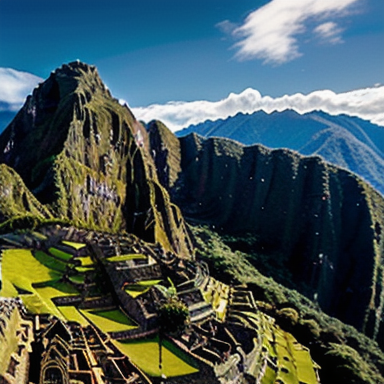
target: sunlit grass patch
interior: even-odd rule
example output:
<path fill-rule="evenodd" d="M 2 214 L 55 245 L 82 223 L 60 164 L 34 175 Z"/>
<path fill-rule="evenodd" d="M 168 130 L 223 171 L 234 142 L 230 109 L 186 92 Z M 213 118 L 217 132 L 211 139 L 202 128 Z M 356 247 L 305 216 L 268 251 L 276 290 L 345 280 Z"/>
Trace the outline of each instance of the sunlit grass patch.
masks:
<path fill-rule="evenodd" d="M 2 272 L 3 286 L 1 292 L 0 291 L 1 296 L 9 297 L 9 296 L 13 297 L 17 296 L 17 290 L 15 296 L 15 290 L 13 285 L 26 291 L 33 292 L 34 290 L 32 286 L 33 283 L 39 283 L 54 279 L 59 279 L 61 274 L 49 268 L 34 257 L 31 251 L 26 249 L 10 249 L 2 251 Z"/>
<path fill-rule="evenodd" d="M 179 349 L 168 341 L 164 340 L 162 350 L 162 370 L 159 369 L 159 349 L 158 338 L 156 338 L 132 341 L 114 341 L 115 345 L 119 348 L 121 352 L 125 354 L 141 369 L 150 376 L 158 377 L 163 374 L 168 377 L 182 376 L 198 372 L 198 370 L 195 366 L 192 359 Z"/>
<path fill-rule="evenodd" d="M 94 267 L 90 266 L 88 267 L 75 267 L 75 270 L 80 273 L 83 273 L 94 270 Z"/>
<path fill-rule="evenodd" d="M 76 257 L 76 260 L 79 260 L 81 262 L 81 266 L 84 267 L 89 267 L 94 265 L 94 263 L 91 257 L 89 256 L 85 256 L 81 257 Z"/>
<path fill-rule="evenodd" d="M 261 384 L 271 384 L 275 383 L 275 381 L 277 374 L 269 365 L 267 365 L 264 376 L 262 377 Z"/>
<path fill-rule="evenodd" d="M 141 281 L 137 283 L 131 284 L 128 285 L 124 287 L 124 291 L 132 297 L 135 298 L 144 293 L 148 291 L 152 286 L 157 284 L 161 282 L 161 280 L 147 280 L 145 281 Z"/>
<path fill-rule="evenodd" d="M 55 297 L 77 294 L 78 293 L 72 286 L 59 281 L 62 275 L 57 271 L 48 268 L 46 264 L 53 262 L 56 267 L 59 262 L 51 257 L 40 251 L 35 252 L 40 256 L 40 260 L 44 259 L 45 263 L 41 263 L 32 253 L 31 250 L 23 249 L 13 249 L 2 251 L 2 275 L 3 283 L 0 295 L 7 297 L 13 297 L 20 296 L 26 307 L 32 314 L 51 314 L 63 319 L 63 317 L 54 304 L 51 299 Z M 19 294 L 18 290 L 29 292 L 29 294 Z"/>
<path fill-rule="evenodd" d="M 118 309 L 113 310 L 101 311 L 84 310 L 80 310 L 81 314 L 91 321 L 104 332 L 117 332 L 129 330 L 135 328 L 137 328 L 137 324 L 132 320 L 128 318 L 125 314 Z"/>
<path fill-rule="evenodd" d="M 63 320 L 64 320 L 62 315 L 54 304 L 49 297 L 43 297 L 38 293 L 36 292 L 30 295 L 19 295 L 28 311 L 33 314 L 50 314 L 55 316 Z"/>
<path fill-rule="evenodd" d="M 142 254 L 128 254 L 126 255 L 115 256 L 107 258 L 107 261 L 112 262 L 121 262 L 138 259 L 146 260 L 147 258 L 148 257 Z"/>
<path fill-rule="evenodd" d="M 84 248 L 87 245 L 85 244 L 75 242 L 67 241 L 63 241 L 61 242 L 65 245 L 67 245 L 77 250 Z"/>
<path fill-rule="evenodd" d="M 294 350 L 294 356 L 297 369 L 299 382 L 310 384 L 317 384 L 318 382 L 313 368 L 313 364 L 312 360 L 308 351 L 304 350 Z"/>
<path fill-rule="evenodd" d="M 58 308 L 67 321 L 73 321 L 78 323 L 82 326 L 85 327 L 89 325 L 89 323 L 87 320 L 75 307 L 71 306 L 60 306 L 56 308 Z"/>

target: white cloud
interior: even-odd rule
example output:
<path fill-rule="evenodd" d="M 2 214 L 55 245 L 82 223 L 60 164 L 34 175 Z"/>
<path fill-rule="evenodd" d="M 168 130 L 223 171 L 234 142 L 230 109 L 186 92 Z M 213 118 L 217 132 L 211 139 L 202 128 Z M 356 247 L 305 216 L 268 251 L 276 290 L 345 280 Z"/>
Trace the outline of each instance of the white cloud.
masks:
<path fill-rule="evenodd" d="M 342 43 L 343 41 L 341 37 L 341 32 L 342 34 L 343 29 L 339 27 L 336 23 L 332 22 L 327 22 L 317 26 L 314 30 L 315 34 L 317 34 L 323 41 L 328 42 L 332 44 Z"/>
<path fill-rule="evenodd" d="M 341 42 L 340 34 L 341 30 L 331 19 L 338 17 L 345 16 L 347 10 L 352 5 L 361 0 L 272 0 L 267 4 L 253 12 L 249 14 L 244 23 L 239 27 L 234 30 L 233 34 L 241 39 L 235 46 L 238 50 L 236 57 L 240 59 L 261 59 L 266 63 L 281 64 L 292 60 L 301 56 L 298 43 L 297 36 L 306 31 L 306 22 L 320 20 L 322 23 L 314 31 L 324 37 L 328 37 L 332 43 Z"/>
<path fill-rule="evenodd" d="M 215 25 L 218 29 L 227 34 L 232 34 L 233 32 L 236 28 L 237 27 L 235 23 L 233 23 L 228 20 L 223 20 L 225 21 L 220 22 Z"/>
<path fill-rule="evenodd" d="M 384 126 L 384 86 L 377 86 L 370 88 L 362 89 L 338 94 L 328 90 L 316 91 L 306 95 L 300 93 L 274 98 L 267 96 L 263 96 L 256 90 L 249 88 L 239 94 L 231 94 L 225 99 L 215 102 L 204 101 L 182 102 L 171 102 L 161 106 L 157 104 L 146 107 L 131 108 L 137 119 L 147 122 L 155 119 L 160 120 L 174 132 L 190 125 L 199 123 L 209 119 L 214 120 L 236 115 L 238 112 L 249 113 L 262 110 L 268 113 L 292 109 L 301 114 L 316 110 L 321 110 L 333 115 L 346 114 L 368 120 L 376 124 Z"/>
<path fill-rule="evenodd" d="M 22 105 L 26 97 L 37 85 L 42 79 L 36 76 L 26 72 L 23 72 L 8 68 L 0 68 L 0 102 L 8 105 L 10 109 L 14 110 L 18 110 Z"/>

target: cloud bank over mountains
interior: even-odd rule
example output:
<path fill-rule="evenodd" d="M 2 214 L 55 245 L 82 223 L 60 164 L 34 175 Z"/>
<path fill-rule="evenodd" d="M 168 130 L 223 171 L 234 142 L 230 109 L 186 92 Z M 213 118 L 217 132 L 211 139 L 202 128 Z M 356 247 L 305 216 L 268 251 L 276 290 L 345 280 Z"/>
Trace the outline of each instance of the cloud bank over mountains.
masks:
<path fill-rule="evenodd" d="M 235 46 L 237 50 L 236 57 L 241 60 L 259 59 L 268 64 L 280 65 L 301 56 L 298 36 L 308 32 L 312 29 L 313 34 L 319 38 L 322 43 L 336 44 L 343 41 L 341 35 L 344 29 L 338 24 L 342 18 L 350 14 L 352 7 L 362 0 L 297 0 L 293 1 L 281 0 L 273 0 L 248 15 L 243 24 L 235 28 L 229 28 L 232 22 L 225 20 L 217 25 L 224 31 L 231 34 L 239 40 Z"/>
<path fill-rule="evenodd" d="M 337 94 L 329 90 L 322 90 L 313 92 L 306 95 L 299 93 L 275 98 L 268 96 L 262 96 L 259 91 L 249 88 L 238 94 L 231 93 L 227 98 L 217 101 L 170 102 L 162 105 L 156 104 L 145 107 L 131 108 L 137 119 L 147 122 L 154 120 L 160 120 L 174 132 L 190 125 L 199 123 L 209 119 L 211 120 L 224 119 L 240 112 L 245 113 L 251 113 L 262 110 L 268 113 L 275 111 L 282 111 L 286 109 L 292 109 L 300 113 L 305 113 L 315 110 L 321 110 L 333 115 L 346 114 L 368 120 L 384 127 L 384 85 Z M 32 74 L 8 68 L 0 68 L 0 111 L 16 111 L 21 108 L 27 95 L 31 93 L 34 87 L 44 80 Z M 121 100 L 122 105 L 126 102 Z"/>
<path fill-rule="evenodd" d="M 170 102 L 163 105 L 155 104 L 147 107 L 131 108 L 137 119 L 147 122 L 155 119 L 160 120 L 174 132 L 190 125 L 199 123 L 209 119 L 213 120 L 222 119 L 235 115 L 239 112 L 246 113 L 251 113 L 262 110 L 268 113 L 292 109 L 301 114 L 317 110 L 321 110 L 332 115 L 345 114 L 359 117 L 384 127 L 384 85 L 337 94 L 330 90 L 322 90 L 313 92 L 306 95 L 300 93 L 274 98 L 267 96 L 262 96 L 259 91 L 249 88 L 239 94 L 232 93 L 226 98 L 216 102 L 204 101 L 182 102 Z"/>
<path fill-rule="evenodd" d="M 17 70 L 9 68 L 0 68 L 0 110 L 8 110 L 17 111 L 22 105 L 26 97 L 38 84 L 42 79 L 36 76 L 26 72 L 17 71 Z"/>

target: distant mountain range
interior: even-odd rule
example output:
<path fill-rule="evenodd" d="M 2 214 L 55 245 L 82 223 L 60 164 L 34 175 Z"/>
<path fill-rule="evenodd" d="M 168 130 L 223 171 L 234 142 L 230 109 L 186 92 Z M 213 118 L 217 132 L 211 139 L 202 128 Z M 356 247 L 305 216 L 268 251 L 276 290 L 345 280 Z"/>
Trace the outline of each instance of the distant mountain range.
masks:
<path fill-rule="evenodd" d="M 193 132 L 206 137 L 226 137 L 240 142 L 246 145 L 261 144 L 271 148 L 286 148 L 294 150 L 304 155 L 319 155 L 329 162 L 352 171 L 362 177 L 384 195 L 384 128 L 359 118 L 345 115 L 333 116 L 321 111 L 315 111 L 302 115 L 292 110 L 285 111 L 268 114 L 263 111 L 259 111 L 252 114 L 246 114 L 240 113 L 235 116 L 214 121 L 209 120 L 199 124 L 190 126 L 178 132 L 177 136 L 181 137 Z"/>

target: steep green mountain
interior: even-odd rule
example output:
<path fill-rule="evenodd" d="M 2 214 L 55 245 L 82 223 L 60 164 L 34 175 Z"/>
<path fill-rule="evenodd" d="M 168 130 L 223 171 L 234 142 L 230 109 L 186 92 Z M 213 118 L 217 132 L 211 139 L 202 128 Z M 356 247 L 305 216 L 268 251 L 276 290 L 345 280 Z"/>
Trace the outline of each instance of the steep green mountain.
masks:
<path fill-rule="evenodd" d="M 317 302 L 324 311 L 364 331 L 374 338 L 382 338 L 383 327 L 382 318 L 384 305 L 382 229 L 384 225 L 384 201 L 381 195 L 355 175 L 325 162 L 319 157 L 305 157 L 285 149 L 274 150 L 258 145 L 247 147 L 228 139 L 212 138 L 208 140 L 194 134 L 180 138 L 181 152 L 181 170 L 179 178 L 171 192 L 172 199 L 180 206 L 185 217 L 190 223 L 206 225 L 227 236 L 226 242 L 234 249 L 247 252 L 254 265 L 262 272 L 273 277 L 281 283 L 298 290 Z"/>
<path fill-rule="evenodd" d="M 235 116 L 215 121 L 207 121 L 187 128 L 178 132 L 177 136 L 184 136 L 192 132 L 208 137 L 224 137 L 233 139 L 247 145 L 262 144 L 271 148 L 287 148 L 295 150 L 305 155 L 320 155 L 327 161 L 356 173 L 367 181 L 384 195 L 384 180 L 382 176 L 384 171 L 384 128 L 358 118 L 345 115 L 333 116 L 321 111 L 315 111 L 301 115 L 292 110 L 286 110 L 281 112 L 274 112 L 270 114 L 260 111 L 250 114 L 244 114 L 240 113 Z"/>
<path fill-rule="evenodd" d="M 15 218 L 29 216 L 44 219 L 52 218 L 52 216 L 47 208 L 42 205 L 32 194 L 25 185 L 21 178 L 15 171 L 4 164 L 0 164 L 0 223 L 4 223 Z"/>
<path fill-rule="evenodd" d="M 134 117 L 126 106 L 122 106 L 113 98 L 100 79 L 95 68 L 75 61 L 57 70 L 28 97 L 24 106 L 0 137 L 0 162 L 5 163 L 19 173 L 26 185 L 41 203 L 46 205 L 57 218 L 68 219 L 78 224 L 116 232 L 122 230 L 134 233 L 146 240 L 154 242 L 158 241 L 167 248 L 189 258 L 191 250 L 189 236 L 178 208 L 172 204 L 166 191 L 158 182 L 151 158 L 146 130 Z"/>

